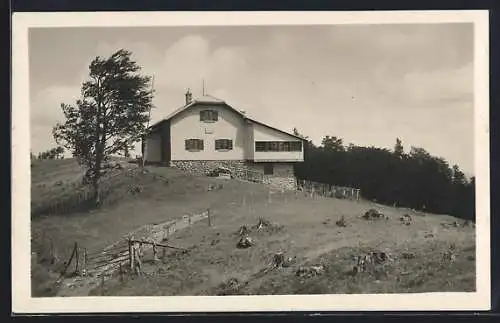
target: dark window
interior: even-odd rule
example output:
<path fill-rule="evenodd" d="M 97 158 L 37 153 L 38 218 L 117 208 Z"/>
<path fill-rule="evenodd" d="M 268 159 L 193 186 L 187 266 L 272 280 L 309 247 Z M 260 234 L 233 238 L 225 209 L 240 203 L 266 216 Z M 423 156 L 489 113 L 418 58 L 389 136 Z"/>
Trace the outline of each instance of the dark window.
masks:
<path fill-rule="evenodd" d="M 258 152 L 266 151 L 266 142 L 255 142 L 255 151 Z"/>
<path fill-rule="evenodd" d="M 272 163 L 267 163 L 269 164 L 264 164 L 264 175 L 273 175 L 274 173 L 274 168 Z"/>
<path fill-rule="evenodd" d="M 233 145 L 232 140 L 228 139 L 216 139 L 215 142 L 215 149 L 218 150 L 231 150 L 233 149 Z"/>
<path fill-rule="evenodd" d="M 203 140 L 199 139 L 189 139 L 185 140 L 185 149 L 188 150 L 203 150 L 204 148 Z"/>
<path fill-rule="evenodd" d="M 298 152 L 302 151 L 302 142 L 298 141 L 255 141 L 255 152 L 288 152 L 292 151 L 294 152 Z"/>
<path fill-rule="evenodd" d="M 218 111 L 214 110 L 204 110 L 200 111 L 200 121 L 205 122 L 213 122 L 218 121 Z"/>
<path fill-rule="evenodd" d="M 302 151 L 302 142 L 298 141 L 294 141 L 296 142 L 291 142 L 290 145 L 290 151 Z"/>

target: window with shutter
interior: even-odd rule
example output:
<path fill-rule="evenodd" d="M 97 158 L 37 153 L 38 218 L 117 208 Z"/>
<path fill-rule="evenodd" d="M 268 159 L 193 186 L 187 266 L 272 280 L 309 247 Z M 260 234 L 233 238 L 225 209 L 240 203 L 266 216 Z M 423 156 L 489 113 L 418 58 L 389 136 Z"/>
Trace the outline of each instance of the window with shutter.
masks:
<path fill-rule="evenodd" d="M 205 122 L 214 122 L 218 121 L 218 111 L 216 110 L 204 110 L 200 111 L 200 121 Z"/>
<path fill-rule="evenodd" d="M 186 139 L 185 142 L 185 149 L 189 151 L 197 151 L 202 150 L 204 149 L 203 140 L 199 139 Z"/>
<path fill-rule="evenodd" d="M 233 144 L 231 139 L 219 139 L 215 140 L 215 149 L 218 150 L 232 150 L 233 148 Z"/>

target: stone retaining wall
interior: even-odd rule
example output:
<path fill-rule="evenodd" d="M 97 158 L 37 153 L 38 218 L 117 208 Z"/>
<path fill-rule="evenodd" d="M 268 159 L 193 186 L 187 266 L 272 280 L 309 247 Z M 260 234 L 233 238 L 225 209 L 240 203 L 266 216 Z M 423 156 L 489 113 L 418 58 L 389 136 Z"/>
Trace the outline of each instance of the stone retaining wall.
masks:
<path fill-rule="evenodd" d="M 218 167 L 224 167 L 230 170 L 235 177 L 242 179 L 247 179 L 249 175 L 248 172 L 259 173 L 262 177 L 262 183 L 278 188 L 282 188 L 286 190 L 296 190 L 296 179 L 294 175 L 292 163 L 274 163 L 274 175 L 264 175 L 264 168 L 263 163 L 257 163 L 240 160 L 232 160 L 210 161 L 201 160 L 197 161 L 171 161 L 170 166 L 190 172 L 197 175 L 205 175 L 212 170 Z"/>
<path fill-rule="evenodd" d="M 267 174 L 264 178 L 264 183 L 276 188 L 281 188 L 285 190 L 296 190 L 297 186 L 296 185 L 296 181 L 295 177 L 285 177 L 267 176 Z"/>
<path fill-rule="evenodd" d="M 239 160 L 226 160 L 220 161 L 202 160 L 196 161 L 171 161 L 170 166 L 184 170 L 192 173 L 198 175 L 205 175 L 212 170 L 218 167 L 224 167 L 229 169 L 235 176 L 240 177 L 244 176 L 245 172 L 248 168 L 245 161 Z"/>

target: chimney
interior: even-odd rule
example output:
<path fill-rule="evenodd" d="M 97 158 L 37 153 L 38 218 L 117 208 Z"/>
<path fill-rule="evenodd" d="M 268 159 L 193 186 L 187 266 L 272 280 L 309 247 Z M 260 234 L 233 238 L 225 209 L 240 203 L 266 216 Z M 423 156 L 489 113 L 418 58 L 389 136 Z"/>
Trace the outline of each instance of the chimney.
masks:
<path fill-rule="evenodd" d="M 186 105 L 190 104 L 192 101 L 192 92 L 191 94 L 189 87 L 185 95 Z"/>

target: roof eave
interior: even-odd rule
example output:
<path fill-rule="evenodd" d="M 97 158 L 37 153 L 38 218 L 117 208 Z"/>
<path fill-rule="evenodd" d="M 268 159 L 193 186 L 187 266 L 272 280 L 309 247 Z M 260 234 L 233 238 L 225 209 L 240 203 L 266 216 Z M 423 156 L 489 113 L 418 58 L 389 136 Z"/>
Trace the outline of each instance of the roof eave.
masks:
<path fill-rule="evenodd" d="M 292 134 L 282 130 L 266 124 L 248 117 L 244 116 L 244 119 L 249 121 L 263 126 L 279 132 L 293 137 L 299 139 L 303 141 L 307 141 L 307 139 L 305 139 L 296 135 Z"/>

